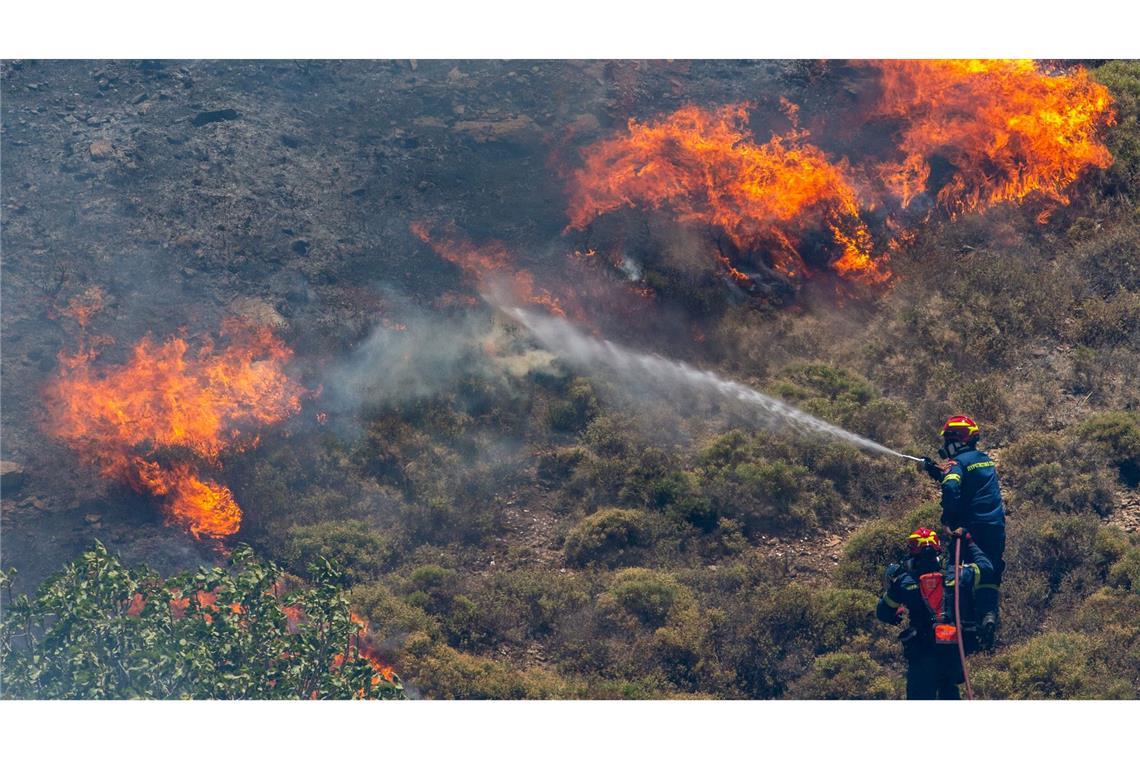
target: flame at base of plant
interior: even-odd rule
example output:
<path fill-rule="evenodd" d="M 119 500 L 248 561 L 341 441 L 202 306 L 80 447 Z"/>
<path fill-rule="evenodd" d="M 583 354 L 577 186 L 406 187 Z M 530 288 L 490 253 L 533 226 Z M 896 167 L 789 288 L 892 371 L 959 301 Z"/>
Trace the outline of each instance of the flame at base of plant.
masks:
<path fill-rule="evenodd" d="M 1020 201 L 1035 193 L 1065 205 L 1069 202 L 1064 190 L 1087 168 L 1105 168 L 1113 162 L 1111 154 L 1099 138 L 1102 128 L 1113 123 L 1112 100 L 1107 88 L 1093 81 L 1082 67 L 1063 73 L 1044 71 L 1031 60 L 894 60 L 872 62 L 882 73 L 883 93 L 878 113 L 904 120 L 897 141 L 904 158 L 880 166 L 879 176 L 905 208 L 915 196 L 927 191 L 932 172 L 931 159 L 937 156 L 951 163 L 953 171 L 937 190 L 937 202 L 953 215 L 1011 201 Z"/>
<path fill-rule="evenodd" d="M 477 284 L 484 283 L 488 277 L 501 276 L 507 281 L 515 297 L 522 302 L 540 306 L 556 316 L 566 316 L 566 311 L 560 299 L 546 289 L 537 286 L 531 273 L 512 264 L 512 253 L 501 241 L 491 241 L 478 245 L 464 238 L 449 225 L 442 234 L 433 235 L 426 223 L 418 221 L 410 225 L 412 233 L 433 249 L 440 256 L 458 266 Z"/>
<path fill-rule="evenodd" d="M 292 353 L 266 329 L 230 322 L 223 327 L 224 348 L 207 341 L 193 353 L 185 338 L 171 338 L 158 345 L 150 337 L 138 341 L 125 365 L 97 367 L 94 352 L 87 350 L 61 356 L 61 373 L 46 389 L 49 431 L 77 451 L 84 462 L 97 468 L 102 476 L 126 483 L 138 492 L 161 498 L 168 518 L 198 537 L 220 538 L 238 532 L 242 512 L 229 489 L 199 474 L 200 465 L 218 468 L 223 451 L 239 451 L 257 444 L 252 428 L 276 423 L 299 411 L 302 388 L 287 377 L 282 369 Z"/>
<path fill-rule="evenodd" d="M 627 134 L 591 145 L 583 153 L 584 165 L 573 173 L 568 214 L 571 228 L 582 229 L 597 217 L 625 206 L 669 207 L 680 222 L 697 222 L 717 226 L 741 252 L 766 252 L 774 269 L 792 277 L 808 273 L 797 247 L 799 236 L 814 228 L 829 228 L 842 254 L 831 265 L 844 278 L 872 284 L 889 278 L 885 256 L 873 257 L 871 235 L 859 217 L 860 205 L 842 165 L 832 164 L 820 149 L 803 141 L 806 133 L 793 131 L 758 145 L 745 127 L 746 105 L 733 105 L 710 111 L 687 105 L 660 121 L 642 124 L 630 120 Z"/>

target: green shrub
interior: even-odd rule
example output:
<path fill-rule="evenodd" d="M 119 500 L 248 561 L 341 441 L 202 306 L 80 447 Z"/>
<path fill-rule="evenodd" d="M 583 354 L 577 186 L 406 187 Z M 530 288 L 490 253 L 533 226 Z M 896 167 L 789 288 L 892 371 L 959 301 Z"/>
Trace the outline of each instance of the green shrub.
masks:
<path fill-rule="evenodd" d="M 1120 558 L 1110 567 L 1108 575 L 1108 582 L 1114 587 L 1130 591 L 1136 594 L 1140 594 L 1140 547 L 1132 546 L 1127 549 Z"/>
<path fill-rule="evenodd" d="M 883 573 L 888 565 L 906 557 L 906 537 L 917 527 L 927 527 L 938 530 L 941 511 L 939 504 L 931 502 L 918 507 L 897 520 L 876 520 L 865 525 L 850 536 L 843 548 L 836 573 L 836 579 L 843 586 L 873 591 L 881 591 Z"/>
<path fill-rule="evenodd" d="M 1083 345 L 1100 349 L 1118 346 L 1129 348 L 1134 350 L 1140 348 L 1140 293 L 1122 291 L 1106 299 L 1094 298 L 1085 300 L 1077 306 L 1077 315 L 1074 331 L 1075 338 Z"/>
<path fill-rule="evenodd" d="M 1092 77 L 1108 87 L 1114 100 L 1116 125 L 1107 130 L 1106 142 L 1115 162 L 1105 172 L 1109 189 L 1134 195 L 1140 183 L 1140 124 L 1137 119 L 1140 114 L 1140 63 L 1128 60 L 1118 60 L 1109 62 L 1093 70 Z"/>
<path fill-rule="evenodd" d="M 574 446 L 561 448 L 539 454 L 536 472 L 539 483 L 543 486 L 549 488 L 557 487 L 570 478 L 579 464 L 587 454 L 582 448 Z"/>
<path fill-rule="evenodd" d="M 610 567 L 635 564 L 653 544 L 649 520 L 645 514 L 636 510 L 611 508 L 601 510 L 584 518 L 568 532 L 564 545 L 564 555 L 569 564 L 579 566 L 594 564 Z"/>
<path fill-rule="evenodd" d="M 1090 440 L 1098 444 L 1109 461 L 1118 467 L 1121 480 L 1130 487 L 1136 487 L 1140 480 L 1140 412 L 1119 410 L 1101 413 L 1086 420 L 1078 426 L 1076 433 L 1080 438 Z"/>
<path fill-rule="evenodd" d="M 1015 699 L 1087 699 L 1134 698 L 1135 690 L 1112 670 L 1090 660 L 1095 647 L 1093 640 L 1088 636 L 1076 633 L 1057 632 L 1042 634 L 998 658 L 998 665 L 1008 670 L 1009 690 L 1004 696 Z"/>
<path fill-rule="evenodd" d="M 378 581 L 353 587 L 349 592 L 352 605 L 369 624 L 369 631 L 378 640 L 396 642 L 402 641 L 407 635 L 417 632 L 424 632 L 434 636 L 438 634 L 438 624 L 421 608 L 413 605 L 401 598 L 384 582 Z"/>
<path fill-rule="evenodd" d="M 657 571 L 638 568 L 631 568 L 616 573 L 601 604 L 614 604 L 622 610 L 638 619 L 641 623 L 655 627 L 663 624 L 679 598 L 688 598 L 687 591 L 669 574 Z"/>
<path fill-rule="evenodd" d="M 1113 479 L 1107 468 L 1103 454 L 1093 445 L 1086 443 L 1076 443 L 1055 434 L 1039 432 L 1025 436 L 1005 450 L 1002 461 L 1003 469 L 1022 501 L 1063 512 L 1107 514 L 1112 510 L 1114 503 L 1112 484 Z"/>
<path fill-rule="evenodd" d="M 469 587 L 466 592 L 474 605 L 469 623 L 473 629 L 468 638 L 486 643 L 505 641 L 520 645 L 536 640 L 549 638 L 558 632 L 560 623 L 574 614 L 589 602 L 586 584 L 576 576 L 554 571 L 521 569 L 492 573 Z"/>
<path fill-rule="evenodd" d="M 592 386 L 587 379 L 578 378 L 572 382 L 562 398 L 557 399 L 551 403 L 548 414 L 551 426 L 555 431 L 576 433 L 583 430 L 597 414 L 599 406 Z"/>
<path fill-rule="evenodd" d="M 565 679 L 546 669 L 534 667 L 522 668 L 488 658 L 464 653 L 444 644 L 435 642 L 422 632 L 410 636 L 401 654 L 401 666 L 423 696 L 435 699 L 571 699 L 583 696 L 585 690 L 582 685 Z"/>
<path fill-rule="evenodd" d="M 793 699 L 886 699 L 901 698 L 903 694 L 899 679 L 893 676 L 889 670 L 875 661 L 865 652 L 835 652 L 819 656 L 813 661 L 809 672 L 790 684 L 786 697 Z"/>
<path fill-rule="evenodd" d="M 1110 297 L 1122 290 L 1135 292 L 1140 290 L 1140 258 L 1136 255 L 1140 246 L 1140 235 L 1135 224 L 1127 219 L 1122 219 L 1120 224 L 1096 231 L 1076 246 L 1073 254 L 1078 264 L 1078 269 L 1095 294 L 1104 299 Z"/>
<path fill-rule="evenodd" d="M 281 558 L 294 573 L 303 574 L 304 569 L 321 557 L 328 558 L 344 569 L 343 580 L 348 585 L 374 580 L 385 570 L 392 566 L 396 558 L 392 539 L 385 533 L 363 521 L 355 520 L 321 522 L 311 525 L 293 526 L 288 530 L 281 552 Z"/>
<path fill-rule="evenodd" d="M 796 583 L 785 586 L 761 588 L 737 601 L 728 613 L 726 626 L 711 634 L 715 638 L 724 638 L 719 655 L 724 666 L 735 674 L 736 686 L 751 699 L 781 697 L 790 682 L 806 671 L 815 657 L 868 637 L 882 636 L 882 627 L 873 617 L 876 595 L 865 591 L 827 589 L 818 591 Z"/>

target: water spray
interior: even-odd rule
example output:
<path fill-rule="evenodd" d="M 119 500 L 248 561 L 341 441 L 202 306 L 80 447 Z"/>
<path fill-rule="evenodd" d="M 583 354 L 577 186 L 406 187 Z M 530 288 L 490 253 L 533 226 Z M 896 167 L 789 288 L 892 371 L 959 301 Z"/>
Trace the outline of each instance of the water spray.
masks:
<path fill-rule="evenodd" d="M 631 384 L 648 383 L 671 390 L 682 390 L 703 395 L 714 395 L 730 402 L 757 423 L 768 429 L 789 429 L 803 434 L 829 437 L 845 441 L 867 451 L 920 462 L 924 459 L 901 453 L 820 419 L 784 402 L 737 382 L 726 379 L 711 371 L 698 369 L 686 363 L 628 349 L 612 342 L 587 335 L 565 320 L 502 303 L 492 294 L 487 299 L 531 332 L 547 349 L 571 363 L 587 370 L 605 369 Z"/>

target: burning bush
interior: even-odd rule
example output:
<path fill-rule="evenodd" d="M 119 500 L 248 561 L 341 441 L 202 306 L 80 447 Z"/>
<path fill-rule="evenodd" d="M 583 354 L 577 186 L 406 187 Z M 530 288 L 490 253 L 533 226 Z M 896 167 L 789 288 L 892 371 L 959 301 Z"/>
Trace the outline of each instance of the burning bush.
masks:
<path fill-rule="evenodd" d="M 938 204 L 954 215 L 1036 195 L 1067 205 L 1066 189 L 1085 169 L 1109 167 L 1113 157 L 1100 139 L 1104 127 L 1113 122 L 1112 97 L 1080 67 L 1066 72 L 1046 71 L 1030 60 L 894 60 L 873 63 L 882 73 L 882 94 L 878 113 L 901 120 L 897 142 L 904 158 L 881 165 L 879 176 L 904 207 L 918 194 L 934 190 Z M 935 159 L 948 162 L 951 167 L 932 188 Z"/>
<path fill-rule="evenodd" d="M 61 372 L 46 388 L 50 432 L 76 450 L 85 463 L 95 466 L 102 476 L 126 483 L 138 492 L 162 498 L 169 519 L 199 537 L 220 538 L 238 532 L 242 514 L 229 489 L 198 474 L 200 462 L 218 468 L 221 454 L 257 445 L 251 429 L 279 422 L 299 410 L 301 390 L 282 370 L 292 353 L 267 330 L 234 323 L 227 324 L 222 336 L 229 340 L 222 348 L 207 340 L 194 352 L 184 338 L 176 337 L 159 344 L 147 336 L 136 344 L 126 364 L 108 367 L 98 365 L 91 350 L 61 357 Z"/>
<path fill-rule="evenodd" d="M 858 282 L 879 283 L 889 277 L 884 257 L 873 258 L 870 234 L 859 217 L 860 206 L 843 165 L 832 164 L 820 149 L 804 141 L 805 133 L 795 131 L 758 145 L 746 128 L 746 105 L 730 105 L 712 111 L 689 105 L 662 119 L 646 123 L 629 122 L 628 132 L 585 148 L 582 167 L 572 173 L 569 208 L 570 228 L 584 229 L 594 218 L 625 206 L 671 209 L 680 223 L 709 225 L 722 231 L 735 248 L 747 257 L 767 252 L 767 265 L 786 276 L 799 278 L 809 271 L 797 247 L 802 237 L 818 229 L 830 230 L 836 253 L 829 265 L 842 276 Z M 733 278 L 746 281 L 749 277 L 735 269 L 729 258 L 720 254 L 720 263 Z"/>

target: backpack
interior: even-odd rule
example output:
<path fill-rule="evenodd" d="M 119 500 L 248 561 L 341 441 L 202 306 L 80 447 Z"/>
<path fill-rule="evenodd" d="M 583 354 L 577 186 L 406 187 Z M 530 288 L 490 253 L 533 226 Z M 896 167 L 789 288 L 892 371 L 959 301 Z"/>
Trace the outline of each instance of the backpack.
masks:
<path fill-rule="evenodd" d="M 970 617 L 972 606 L 971 598 L 964 596 L 959 600 L 963 619 L 956 622 L 954 612 L 954 576 L 952 566 L 944 570 L 927 572 L 917 576 L 918 590 L 929 615 L 928 621 L 911 620 L 911 626 L 900 634 L 899 638 L 904 647 L 904 652 L 909 652 L 926 642 L 940 649 L 944 646 L 957 646 L 958 626 L 961 625 L 964 648 L 969 652 L 977 650 L 977 625 Z M 915 625 L 921 625 L 925 630 L 919 631 Z"/>

